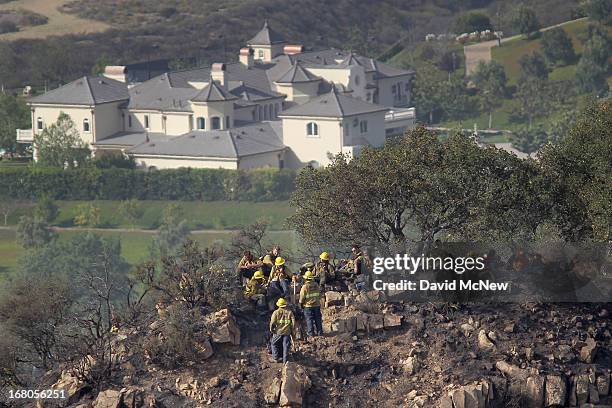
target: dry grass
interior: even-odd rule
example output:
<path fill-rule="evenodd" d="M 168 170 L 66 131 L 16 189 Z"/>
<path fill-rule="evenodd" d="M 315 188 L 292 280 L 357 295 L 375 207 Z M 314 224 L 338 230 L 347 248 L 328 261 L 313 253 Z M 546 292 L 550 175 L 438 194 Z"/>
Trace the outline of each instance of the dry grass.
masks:
<path fill-rule="evenodd" d="M 4 4 L 0 4 L 0 10 L 9 10 L 26 9 L 46 16 L 50 19 L 47 24 L 36 26 L 24 27 L 18 32 L 4 34 L 0 35 L 0 40 L 30 39 L 41 38 L 45 38 L 49 36 L 73 34 L 80 34 L 104 31 L 110 27 L 108 24 L 101 22 L 85 19 L 68 14 L 60 12 L 59 8 L 68 1 L 66 0 L 17 0 Z"/>

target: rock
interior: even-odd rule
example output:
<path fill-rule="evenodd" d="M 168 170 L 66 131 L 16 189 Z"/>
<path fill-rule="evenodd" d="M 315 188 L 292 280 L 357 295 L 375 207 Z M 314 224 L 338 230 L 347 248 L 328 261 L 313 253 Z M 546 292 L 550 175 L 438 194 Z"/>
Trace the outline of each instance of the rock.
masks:
<path fill-rule="evenodd" d="M 589 402 L 592 403 L 598 403 L 600 402 L 599 395 L 597 388 L 594 384 L 589 384 Z"/>
<path fill-rule="evenodd" d="M 563 377 L 556 375 L 546 375 L 545 396 L 545 407 L 564 406 L 566 400 L 567 394 L 567 386 L 565 381 Z"/>
<path fill-rule="evenodd" d="M 525 381 L 528 377 L 528 371 L 520 368 L 514 365 L 508 363 L 504 361 L 498 361 L 496 364 L 496 368 L 503 373 L 509 377 L 514 380 Z"/>
<path fill-rule="evenodd" d="M 597 389 L 600 396 L 607 396 L 610 392 L 610 375 L 609 373 L 605 373 L 605 374 L 598 376 L 596 382 Z"/>
<path fill-rule="evenodd" d="M 389 313 L 385 313 L 384 315 L 383 313 L 383 323 L 385 328 L 399 327 L 402 323 L 402 316 Z"/>
<path fill-rule="evenodd" d="M 441 398 L 437 406 L 439 408 L 454 408 L 452 400 L 450 396 L 446 396 L 442 398 Z"/>
<path fill-rule="evenodd" d="M 529 347 L 526 347 L 524 351 L 525 351 L 525 357 L 527 361 L 529 361 L 533 360 L 534 356 L 534 352 L 533 348 Z"/>
<path fill-rule="evenodd" d="M 607 309 L 602 309 L 598 314 L 599 317 L 601 318 L 605 318 L 609 316 L 609 313 Z"/>
<path fill-rule="evenodd" d="M 200 355 L 199 357 L 205 360 L 213 356 L 214 352 L 212 345 L 209 338 L 207 337 L 204 341 L 196 343 L 195 347 L 198 352 Z"/>
<path fill-rule="evenodd" d="M 379 330 L 384 328 L 384 322 L 383 315 L 379 314 L 373 314 L 368 316 L 368 322 L 370 329 L 371 330 Z"/>
<path fill-rule="evenodd" d="M 465 336 L 467 336 L 476 329 L 469 323 L 465 323 L 460 326 L 460 327 Z"/>
<path fill-rule="evenodd" d="M 210 378 L 208 382 L 207 383 L 208 387 L 212 388 L 219 387 L 221 384 L 221 380 L 219 376 L 215 376 L 211 378 Z"/>
<path fill-rule="evenodd" d="M 545 382 L 544 377 L 538 376 L 532 376 L 527 378 L 526 387 L 526 400 L 528 408 L 541 408 L 544 403 L 544 384 Z"/>
<path fill-rule="evenodd" d="M 589 379 L 587 374 L 581 374 L 576 377 L 576 392 L 577 404 L 582 404 L 588 402 L 589 396 Z"/>
<path fill-rule="evenodd" d="M 586 341 L 586 345 L 580 349 L 580 358 L 582 362 L 588 363 L 592 363 L 595 357 L 597 350 L 597 344 L 593 338 L 589 337 Z"/>
<path fill-rule="evenodd" d="M 122 395 L 120 391 L 112 390 L 107 390 L 99 393 L 93 405 L 94 408 L 119 408 L 122 403 Z"/>
<path fill-rule="evenodd" d="M 208 315 L 204 319 L 205 324 L 211 334 L 212 340 L 215 343 L 230 343 L 233 345 L 240 345 L 240 340 L 241 336 L 240 329 L 229 309 L 223 309 L 219 311 Z"/>
<path fill-rule="evenodd" d="M 325 293 L 325 307 L 334 306 L 340 306 L 344 304 L 343 295 L 342 293 L 333 291 L 328 291 L 326 292 Z"/>
<path fill-rule="evenodd" d="M 478 336 L 478 344 L 480 349 L 485 350 L 491 350 L 495 348 L 495 344 L 490 340 L 485 331 L 486 330 L 480 330 Z"/>
<path fill-rule="evenodd" d="M 488 391 L 488 387 L 484 388 L 481 384 L 476 385 L 466 385 L 452 391 L 450 395 L 454 408 L 486 408 L 488 404 L 488 395 L 484 395 L 483 389 Z"/>
<path fill-rule="evenodd" d="M 513 323 L 511 323 L 507 325 L 503 329 L 505 333 L 513 333 L 515 329 L 515 324 Z"/>
<path fill-rule="evenodd" d="M 404 372 L 409 375 L 413 375 L 414 374 L 419 370 L 420 366 L 419 362 L 416 356 L 411 356 L 401 361 L 401 362 Z"/>
<path fill-rule="evenodd" d="M 68 371 L 65 370 L 61 372 L 60 377 L 56 383 L 51 386 L 52 389 L 61 389 L 65 391 L 66 401 L 65 401 L 67 405 L 73 404 L 78 401 L 81 397 L 82 392 L 84 388 L 84 384 L 75 377 L 71 375 Z"/>
<path fill-rule="evenodd" d="M 288 406 L 293 407 L 302 407 L 305 395 L 312 385 L 311 381 L 303 367 L 293 362 L 288 362 L 283 366 L 282 373 L 281 386 L 279 400 L 279 405 L 282 407 Z"/>
<path fill-rule="evenodd" d="M 279 400 L 281 389 L 281 381 L 278 377 L 274 377 L 271 384 L 270 384 L 265 393 L 264 398 L 265 402 L 270 405 L 276 405 Z"/>
<path fill-rule="evenodd" d="M 145 403 L 143 391 L 136 389 L 122 389 L 123 395 L 123 405 L 127 408 L 139 408 L 143 407 Z"/>

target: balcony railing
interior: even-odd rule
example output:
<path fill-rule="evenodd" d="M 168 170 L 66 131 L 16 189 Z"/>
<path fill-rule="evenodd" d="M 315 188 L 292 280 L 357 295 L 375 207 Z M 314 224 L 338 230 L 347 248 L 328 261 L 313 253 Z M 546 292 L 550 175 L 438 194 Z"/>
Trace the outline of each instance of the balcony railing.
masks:
<path fill-rule="evenodd" d="M 17 137 L 17 142 L 20 143 L 32 143 L 33 141 L 33 133 L 32 129 L 16 129 Z"/>
<path fill-rule="evenodd" d="M 385 115 L 385 122 L 390 122 L 410 120 L 414 122 L 416 116 L 416 112 L 414 107 L 410 108 L 398 109 L 392 109 L 388 111 Z"/>

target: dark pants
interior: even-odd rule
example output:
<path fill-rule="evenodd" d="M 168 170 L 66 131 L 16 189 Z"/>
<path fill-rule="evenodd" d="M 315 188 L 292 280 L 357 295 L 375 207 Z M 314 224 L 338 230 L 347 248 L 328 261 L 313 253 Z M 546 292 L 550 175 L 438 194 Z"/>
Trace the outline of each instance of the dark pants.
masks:
<path fill-rule="evenodd" d="M 280 279 L 281 280 L 276 280 L 271 282 L 270 284 L 270 288 L 274 291 L 274 293 L 286 298 L 289 294 L 289 282 L 288 280 Z"/>
<path fill-rule="evenodd" d="M 307 307 L 303 309 L 305 318 L 307 325 L 307 336 L 319 335 L 323 335 L 322 322 L 322 317 L 320 307 Z"/>
<path fill-rule="evenodd" d="M 272 334 L 271 344 L 272 354 L 273 359 L 278 360 L 282 357 L 283 363 L 287 362 L 289 352 L 291 344 L 291 339 L 290 335 L 286 335 Z"/>

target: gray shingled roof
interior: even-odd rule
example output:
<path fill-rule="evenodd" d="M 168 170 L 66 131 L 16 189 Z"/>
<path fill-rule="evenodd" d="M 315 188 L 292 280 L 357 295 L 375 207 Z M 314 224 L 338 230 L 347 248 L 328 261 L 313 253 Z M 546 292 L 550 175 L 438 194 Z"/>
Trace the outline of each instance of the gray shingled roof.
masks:
<path fill-rule="evenodd" d="M 269 45 L 281 43 L 285 42 L 282 36 L 272 29 L 270 27 L 266 19 L 262 29 L 252 38 L 246 44 L 253 45 Z"/>
<path fill-rule="evenodd" d="M 301 105 L 296 106 L 282 112 L 281 117 L 301 116 L 318 117 L 343 117 L 367 113 L 386 111 L 388 109 L 379 105 L 373 104 L 348 96 L 340 94 L 336 88 L 333 86 L 330 92 L 319 96 Z"/>
<path fill-rule="evenodd" d="M 322 79 L 312 74 L 302 67 L 299 63 L 295 63 L 282 75 L 274 82 L 281 83 L 300 83 L 311 82 L 316 81 Z"/>
<path fill-rule="evenodd" d="M 208 83 L 199 93 L 194 96 L 191 100 L 195 102 L 211 102 L 228 101 L 237 99 L 236 95 L 233 95 L 222 86 L 218 83 L 210 78 Z"/>
<path fill-rule="evenodd" d="M 129 147 L 138 145 L 146 142 L 148 136 L 150 142 L 157 142 L 168 138 L 168 136 L 162 133 L 140 132 L 118 132 L 105 139 L 97 140 L 94 144 L 101 147 L 108 146 L 122 146 Z"/>
<path fill-rule="evenodd" d="M 31 103 L 52 104 L 58 103 L 62 104 L 79 105 L 92 105 L 124 100 L 129 98 L 127 87 L 125 83 L 101 76 L 85 76 L 60 87 L 52 90 L 42 95 L 35 97 L 30 100 Z"/>
<path fill-rule="evenodd" d="M 180 136 L 144 143 L 127 150 L 127 152 L 136 155 L 163 155 L 201 157 L 238 158 L 255 154 L 277 151 L 284 149 L 282 141 L 282 129 L 279 121 L 259 123 L 227 130 L 203 131 L 193 131 Z"/>
<path fill-rule="evenodd" d="M 171 87 L 167 73 L 135 86 L 129 89 L 130 99 L 128 104 L 128 108 L 133 109 L 147 109 L 171 111 L 183 111 L 187 112 L 191 110 L 189 101 L 198 94 L 199 90 L 192 87 L 178 88 L 180 87 Z"/>

